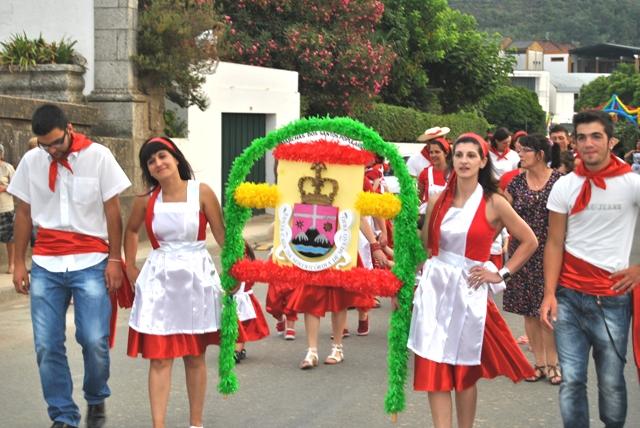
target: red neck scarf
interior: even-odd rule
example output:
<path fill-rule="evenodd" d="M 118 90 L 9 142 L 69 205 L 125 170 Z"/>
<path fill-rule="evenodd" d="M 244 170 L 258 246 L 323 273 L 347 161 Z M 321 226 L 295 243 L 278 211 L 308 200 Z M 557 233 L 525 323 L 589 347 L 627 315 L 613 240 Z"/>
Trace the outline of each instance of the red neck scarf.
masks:
<path fill-rule="evenodd" d="M 456 190 L 457 184 L 457 176 L 454 170 L 452 171 L 449 177 L 447 185 L 445 189 L 435 203 L 434 207 L 429 220 L 428 229 L 428 246 L 433 256 L 438 255 L 439 251 L 440 232 L 441 224 L 448 210 L 452 205 Z"/>
<path fill-rule="evenodd" d="M 492 146 L 490 149 L 492 153 L 493 153 L 497 156 L 497 160 L 507 159 L 506 158 L 507 155 L 510 151 L 510 149 L 508 145 L 507 145 L 504 150 L 503 152 L 498 152 L 497 149 Z"/>
<path fill-rule="evenodd" d="M 55 187 L 59 164 L 68 169 L 72 174 L 73 172 L 70 164 L 68 161 L 68 155 L 74 152 L 78 152 L 87 147 L 92 143 L 85 135 L 77 133 L 69 133 L 69 137 L 71 141 L 69 149 L 62 159 L 56 159 L 52 157 L 49 170 L 49 187 L 52 192 L 55 192 Z"/>
<path fill-rule="evenodd" d="M 631 171 L 631 167 L 610 153 L 610 163 L 604 168 L 597 171 L 590 171 L 586 169 L 583 162 L 579 163 L 574 170 L 575 174 L 586 178 L 583 184 L 579 194 L 569 215 L 575 214 L 586 208 L 591 198 L 591 183 L 602 189 L 606 189 L 606 183 L 604 179 L 622 175 Z"/>

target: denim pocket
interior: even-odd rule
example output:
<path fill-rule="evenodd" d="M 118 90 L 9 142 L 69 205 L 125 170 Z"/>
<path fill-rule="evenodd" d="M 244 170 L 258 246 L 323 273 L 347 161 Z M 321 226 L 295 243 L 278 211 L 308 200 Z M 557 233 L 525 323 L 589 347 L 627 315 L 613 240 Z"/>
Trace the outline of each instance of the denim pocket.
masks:
<path fill-rule="evenodd" d="M 630 305 L 631 299 L 631 294 L 623 294 L 616 296 L 600 296 L 600 300 L 602 307 L 607 308 L 618 308 Z"/>

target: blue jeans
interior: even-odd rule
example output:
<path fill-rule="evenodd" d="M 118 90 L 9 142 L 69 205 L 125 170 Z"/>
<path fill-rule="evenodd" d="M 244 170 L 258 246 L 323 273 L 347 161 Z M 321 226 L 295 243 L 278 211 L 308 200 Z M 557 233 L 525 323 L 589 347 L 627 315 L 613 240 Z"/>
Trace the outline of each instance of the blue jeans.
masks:
<path fill-rule="evenodd" d="M 623 370 L 625 365 L 631 312 L 631 298 L 629 294 L 618 296 L 599 298 L 559 286 L 557 292 L 558 311 L 555 332 L 556 344 L 563 377 L 559 393 L 560 408 L 565 428 L 584 428 L 589 426 L 589 410 L 586 391 L 589 352 L 592 347 L 597 376 L 600 419 L 607 428 L 624 427 L 627 410 L 627 393 Z"/>
<path fill-rule="evenodd" d="M 66 314 L 72 296 L 73 298 L 76 332 L 76 340 L 82 347 L 84 363 L 84 377 L 83 392 L 88 404 L 100 404 L 111 394 L 107 384 L 110 363 L 108 342 L 110 331 L 111 304 L 105 284 L 104 273 L 107 261 L 105 261 L 86 269 L 70 272 L 50 272 L 34 263 L 32 264 L 30 289 L 31 303 L 31 313 L 36 354 L 43 394 L 48 406 L 48 413 L 51 420 L 63 422 L 75 426 L 79 426 L 80 412 L 72 398 L 73 386 L 65 348 Z"/>

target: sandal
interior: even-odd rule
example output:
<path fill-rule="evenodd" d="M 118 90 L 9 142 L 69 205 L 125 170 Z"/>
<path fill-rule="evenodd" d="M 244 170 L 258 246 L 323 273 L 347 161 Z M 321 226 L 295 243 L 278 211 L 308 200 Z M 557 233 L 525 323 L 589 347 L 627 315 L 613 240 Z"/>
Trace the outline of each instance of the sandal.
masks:
<path fill-rule="evenodd" d="M 547 371 L 546 375 L 550 384 L 555 385 L 560 385 L 562 381 L 562 377 L 559 364 L 555 364 L 557 365 L 548 365 L 547 367 Z"/>
<path fill-rule="evenodd" d="M 546 375 L 545 369 L 548 367 L 544 365 L 534 365 L 534 372 L 535 372 L 534 376 L 523 379 L 527 382 L 537 382 L 542 379 L 546 377 L 547 373 Z"/>
<path fill-rule="evenodd" d="M 300 369 L 304 370 L 311 369 L 317 366 L 319 360 L 317 350 L 317 348 L 308 348 L 306 356 L 300 364 Z"/>
<path fill-rule="evenodd" d="M 332 344 L 331 354 L 325 359 L 324 364 L 331 365 L 335 365 L 341 363 L 344 359 L 343 348 L 343 344 Z"/>

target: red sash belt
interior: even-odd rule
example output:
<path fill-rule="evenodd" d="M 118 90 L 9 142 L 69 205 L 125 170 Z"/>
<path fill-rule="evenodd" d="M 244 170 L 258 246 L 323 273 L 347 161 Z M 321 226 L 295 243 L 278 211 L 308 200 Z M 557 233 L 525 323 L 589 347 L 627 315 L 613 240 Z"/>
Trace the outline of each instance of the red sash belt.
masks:
<path fill-rule="evenodd" d="M 75 232 L 50 229 L 39 227 L 37 233 L 35 245 L 33 251 L 33 255 L 56 256 L 90 253 L 109 253 L 109 248 L 107 242 L 100 238 Z"/>
<path fill-rule="evenodd" d="M 54 256 L 60 256 L 74 254 L 99 253 L 109 253 L 109 248 L 108 243 L 101 238 L 75 232 L 50 229 L 39 227 L 37 233 L 35 245 L 33 249 L 33 255 Z M 110 326 L 109 346 L 112 348 L 115 342 L 115 337 L 118 305 L 123 308 L 131 308 L 133 301 L 133 290 L 126 276 L 124 263 L 121 263 L 123 274 L 123 284 L 116 292 L 110 294 L 110 299 L 112 307 Z"/>
<path fill-rule="evenodd" d="M 587 294 L 597 296 L 614 296 L 622 294 L 611 289 L 611 286 L 617 281 L 610 278 L 611 273 L 574 256 L 565 251 L 562 267 L 558 283 L 563 286 Z M 639 379 L 640 379 L 640 291 L 636 287 L 632 292 L 632 334 L 634 357 Z"/>

